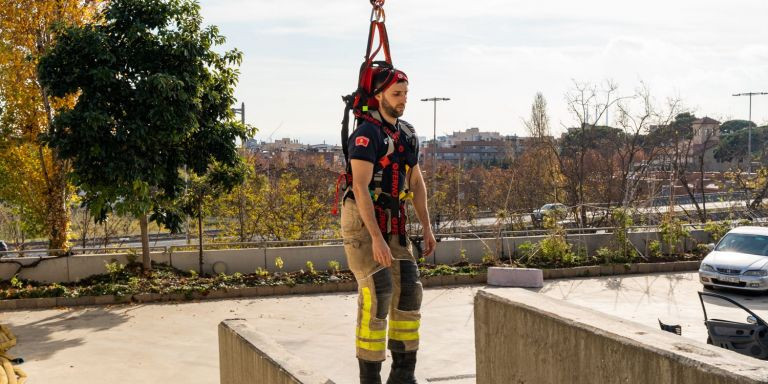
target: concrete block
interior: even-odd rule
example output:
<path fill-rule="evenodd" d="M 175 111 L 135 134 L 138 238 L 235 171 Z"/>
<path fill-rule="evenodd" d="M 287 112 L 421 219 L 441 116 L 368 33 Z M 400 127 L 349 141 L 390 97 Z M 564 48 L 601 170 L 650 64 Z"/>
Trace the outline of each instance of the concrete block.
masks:
<path fill-rule="evenodd" d="M 546 279 L 558 279 L 563 277 L 563 269 L 559 268 L 551 268 L 553 269 L 549 269 L 545 270 L 546 275 L 543 277 Z"/>
<path fill-rule="evenodd" d="M 55 307 L 57 302 L 55 297 L 49 297 L 45 298 L 41 298 L 37 299 L 36 306 L 36 308 L 41 308 L 39 309 L 47 308 L 51 308 Z"/>
<path fill-rule="evenodd" d="M 580 269 L 576 268 L 562 268 L 561 270 L 560 268 L 561 274 L 560 278 L 571 278 L 580 277 L 582 272 Z"/>
<path fill-rule="evenodd" d="M 144 293 L 140 294 L 137 294 L 133 296 L 133 300 L 140 303 L 147 303 L 160 301 L 163 299 L 163 295 L 155 293 Z"/>
<path fill-rule="evenodd" d="M 462 285 L 474 284 L 475 279 L 475 275 L 465 274 L 461 274 L 463 275 L 457 275 L 456 278 L 456 283 Z"/>
<path fill-rule="evenodd" d="M 0 311 L 7 311 L 16 310 L 17 308 L 17 301 L 19 300 L 13 299 L 8 299 L 6 300 L 0 300 Z"/>
<path fill-rule="evenodd" d="M 657 272 L 673 272 L 674 270 L 674 264 L 676 263 L 670 262 L 667 262 L 663 263 L 657 263 L 656 270 L 657 268 Z"/>
<path fill-rule="evenodd" d="M 641 264 L 637 264 L 638 269 L 638 273 L 644 274 L 649 273 L 653 273 L 657 271 L 656 268 L 653 263 L 639 263 Z"/>
<path fill-rule="evenodd" d="M 355 281 L 347 281 L 349 282 L 344 282 L 340 283 L 338 291 L 341 292 L 356 292 L 358 289 L 357 282 Z"/>
<path fill-rule="evenodd" d="M 676 272 L 691 271 L 695 271 L 699 269 L 701 262 L 702 261 L 680 261 L 682 262 L 677 262 L 673 263 L 674 265 L 674 270 L 672 270 Z"/>
<path fill-rule="evenodd" d="M 29 298 L 25 298 L 27 299 L 16 299 L 16 308 L 19 309 L 33 309 L 37 308 L 37 299 Z"/>
<path fill-rule="evenodd" d="M 613 275 L 614 273 L 614 268 L 613 264 L 609 264 L 611 265 L 601 265 L 600 268 L 600 275 L 602 276 L 606 276 Z"/>
<path fill-rule="evenodd" d="M 284 284 L 280 284 L 282 285 L 278 285 L 274 286 L 274 295 L 279 295 L 277 296 L 283 295 L 287 295 L 292 293 L 292 287 L 289 286 Z"/>
<path fill-rule="evenodd" d="M 65 307 L 77 306 L 80 305 L 78 299 L 77 301 L 78 298 L 61 297 L 57 297 L 56 300 L 56 306 Z"/>
<path fill-rule="evenodd" d="M 542 270 L 530 268 L 518 268 L 492 267 L 488 269 L 488 284 L 491 285 L 509 287 L 522 287 L 537 288 L 543 286 L 543 275 Z"/>
<path fill-rule="evenodd" d="M 115 296 L 113 295 L 105 295 L 101 296 L 98 296 L 94 297 L 94 304 L 97 305 L 107 305 L 114 304 L 115 302 Z"/>
<path fill-rule="evenodd" d="M 441 281 L 442 286 L 447 286 L 456 285 L 458 284 L 457 279 L 458 275 L 443 275 Z"/>
<path fill-rule="evenodd" d="M 630 272 L 632 268 L 632 264 L 614 264 L 613 266 L 614 274 L 616 275 L 620 275 L 630 273 Z"/>

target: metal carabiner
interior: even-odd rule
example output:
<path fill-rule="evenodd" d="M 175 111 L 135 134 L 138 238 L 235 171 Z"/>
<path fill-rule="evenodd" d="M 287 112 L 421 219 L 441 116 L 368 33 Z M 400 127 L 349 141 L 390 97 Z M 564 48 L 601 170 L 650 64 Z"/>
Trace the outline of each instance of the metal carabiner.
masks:
<path fill-rule="evenodd" d="M 374 5 L 372 9 L 370 21 L 373 22 L 385 22 L 386 16 L 384 10 L 381 6 Z M 374 0 L 371 0 L 372 4 Z M 382 3 L 383 5 L 383 0 Z"/>

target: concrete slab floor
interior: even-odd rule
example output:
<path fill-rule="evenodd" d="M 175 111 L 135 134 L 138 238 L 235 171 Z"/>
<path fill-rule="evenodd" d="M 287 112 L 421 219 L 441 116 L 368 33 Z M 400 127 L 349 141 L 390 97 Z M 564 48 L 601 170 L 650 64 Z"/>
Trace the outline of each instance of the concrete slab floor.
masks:
<path fill-rule="evenodd" d="M 136 305 L 4 312 L 0 314 L 0 323 L 8 324 L 19 338 L 19 345 L 10 352 L 28 360 L 22 367 L 30 375 L 29 384 L 54 383 L 64 384 L 113 383 L 219 383 L 217 325 L 222 319 L 244 318 L 306 361 L 310 368 L 324 374 L 339 384 L 356 383 L 357 368 L 353 344 L 355 320 L 356 294 L 339 294 L 227 300 L 170 304 L 165 303 Z M 681 273 L 589 278 L 545 281 L 545 286 L 534 291 L 655 327 L 658 318 L 667 323 L 682 324 L 684 336 L 701 342 L 706 339 L 702 313 L 696 292 L 701 289 L 695 273 Z M 426 289 L 423 302 L 422 348 L 419 354 L 418 377 L 424 383 L 467 384 L 475 382 L 473 299 L 475 292 L 483 286 L 453 288 Z M 762 315 L 768 315 L 768 297 L 725 292 Z M 388 361 L 383 370 L 384 378 L 388 371 Z M 498 291 L 509 288 L 488 288 Z"/>

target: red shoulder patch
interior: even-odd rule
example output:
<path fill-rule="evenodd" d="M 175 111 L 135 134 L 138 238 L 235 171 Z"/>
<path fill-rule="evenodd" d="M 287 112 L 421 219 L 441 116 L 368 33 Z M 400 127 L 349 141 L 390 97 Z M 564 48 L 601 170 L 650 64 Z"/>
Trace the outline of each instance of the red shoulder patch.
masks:
<path fill-rule="evenodd" d="M 369 143 L 369 139 L 368 138 L 363 136 L 358 136 L 355 141 L 355 145 L 358 146 L 367 147 Z"/>

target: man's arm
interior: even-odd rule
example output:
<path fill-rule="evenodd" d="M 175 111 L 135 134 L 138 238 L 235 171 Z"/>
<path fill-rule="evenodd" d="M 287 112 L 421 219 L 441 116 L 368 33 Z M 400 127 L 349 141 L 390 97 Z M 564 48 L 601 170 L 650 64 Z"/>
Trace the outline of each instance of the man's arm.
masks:
<path fill-rule="evenodd" d="M 427 190 L 418 163 L 410 171 L 411 175 L 409 175 L 410 187 L 414 194 L 413 203 L 417 217 L 423 228 L 423 235 L 425 246 L 423 256 L 427 256 L 433 252 L 436 246 L 436 241 L 432 229 L 427 204 Z"/>
<path fill-rule="evenodd" d="M 384 266 L 389 267 L 392 262 L 392 255 L 388 245 L 382 234 L 375 217 L 373 202 L 370 195 L 368 187 L 373 175 L 373 163 L 363 160 L 352 159 L 350 162 L 353 180 L 352 185 L 355 201 L 362 220 L 372 239 L 373 257 L 375 261 Z"/>

